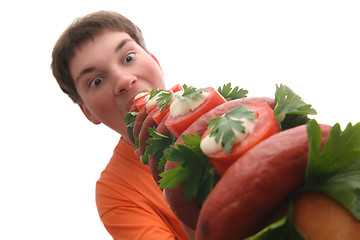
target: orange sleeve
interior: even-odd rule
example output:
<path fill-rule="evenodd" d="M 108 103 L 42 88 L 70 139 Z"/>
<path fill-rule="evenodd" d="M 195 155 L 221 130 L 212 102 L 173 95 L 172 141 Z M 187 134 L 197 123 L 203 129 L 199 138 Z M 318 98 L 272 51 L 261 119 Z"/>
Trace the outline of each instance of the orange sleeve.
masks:
<path fill-rule="evenodd" d="M 105 227 L 112 237 L 117 240 L 123 239 L 128 240 L 144 239 L 149 240 L 186 240 L 188 239 L 179 222 L 163 198 L 162 192 L 158 187 L 153 179 L 149 168 L 141 163 L 139 159 L 134 153 L 133 148 L 129 148 L 125 143 L 120 141 L 114 152 L 113 156 L 97 183 L 96 188 L 96 201 L 100 217 Z"/>
<path fill-rule="evenodd" d="M 136 204 L 127 202 L 123 202 L 117 201 L 117 206 L 113 206 L 111 210 L 101 216 L 101 219 L 105 227 L 110 234 L 113 238 L 118 240 L 122 239 L 126 240 L 130 239 L 139 240 L 145 239 L 154 240 L 175 240 L 175 236 L 161 218 L 155 213 L 151 211 L 147 211 L 141 208 Z M 100 199 L 100 201 L 108 201 L 113 202 L 113 200 L 108 199 Z"/>

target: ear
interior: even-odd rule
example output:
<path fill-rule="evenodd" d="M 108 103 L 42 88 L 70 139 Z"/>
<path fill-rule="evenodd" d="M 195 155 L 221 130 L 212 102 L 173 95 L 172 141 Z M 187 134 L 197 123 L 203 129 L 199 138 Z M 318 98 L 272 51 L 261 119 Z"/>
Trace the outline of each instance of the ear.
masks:
<path fill-rule="evenodd" d="M 82 111 L 89 121 L 90 121 L 95 124 L 99 124 L 101 123 L 91 112 L 87 107 L 81 104 L 78 104 L 78 105 Z"/>
<path fill-rule="evenodd" d="M 157 58 L 152 54 L 150 54 L 151 56 L 155 61 L 160 68 L 162 72 L 162 70 L 161 66 Z"/>

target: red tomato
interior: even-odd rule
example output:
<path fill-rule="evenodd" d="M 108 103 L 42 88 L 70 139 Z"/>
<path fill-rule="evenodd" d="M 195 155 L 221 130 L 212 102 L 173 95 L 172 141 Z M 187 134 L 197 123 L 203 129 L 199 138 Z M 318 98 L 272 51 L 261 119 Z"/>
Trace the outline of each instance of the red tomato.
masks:
<path fill-rule="evenodd" d="M 139 100 L 136 104 L 138 111 L 140 111 L 146 104 L 146 100 L 145 102 L 142 98 L 141 100 Z"/>
<path fill-rule="evenodd" d="M 147 114 L 148 114 L 154 110 L 157 106 L 155 103 L 154 105 L 153 105 L 148 109 L 146 110 Z"/>
<path fill-rule="evenodd" d="M 133 102 L 135 102 L 138 110 L 139 111 L 146 105 L 146 101 L 144 100 L 146 96 L 150 94 L 150 92 L 149 92 L 145 94 L 140 97 L 135 98 L 134 97 Z"/>
<path fill-rule="evenodd" d="M 239 142 L 234 144 L 229 154 L 223 150 L 207 155 L 216 172 L 221 176 L 224 174 L 228 167 L 247 151 L 253 147 L 260 142 L 274 134 L 279 132 L 279 130 L 273 111 L 269 105 L 265 103 L 255 103 L 253 104 L 247 104 L 244 106 L 250 106 L 249 110 L 254 112 L 257 116 L 257 122 L 252 132 L 245 136 L 243 140 Z M 210 128 L 203 134 L 202 139 L 209 134 Z"/>
<path fill-rule="evenodd" d="M 183 90 L 184 90 L 182 86 L 179 84 L 177 84 L 171 88 L 168 92 L 170 93 L 173 92 L 173 93 L 176 92 Z"/>
<path fill-rule="evenodd" d="M 153 116 L 154 121 L 159 125 L 165 116 L 166 116 L 170 109 L 169 107 L 166 108 L 161 111 L 159 109 Z"/>
<path fill-rule="evenodd" d="M 172 134 L 177 138 L 181 135 L 181 133 L 185 130 L 196 120 L 201 116 L 213 108 L 221 104 L 226 102 L 226 101 L 223 96 L 219 93 L 213 88 L 209 87 L 205 89 L 207 89 L 209 94 L 205 99 L 203 103 L 199 106 L 185 115 L 173 117 L 170 114 L 166 120 L 165 125 Z"/>

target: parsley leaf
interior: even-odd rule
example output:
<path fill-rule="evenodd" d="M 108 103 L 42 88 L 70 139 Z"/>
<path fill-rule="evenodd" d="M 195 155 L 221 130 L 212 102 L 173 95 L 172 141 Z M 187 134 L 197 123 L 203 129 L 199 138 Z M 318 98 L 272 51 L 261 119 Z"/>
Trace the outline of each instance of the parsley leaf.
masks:
<path fill-rule="evenodd" d="M 309 138 L 314 139 L 311 143 L 310 148 L 311 154 L 309 157 L 309 166 L 307 172 L 307 180 L 310 181 L 312 180 L 317 181 L 319 177 L 324 178 L 332 175 L 350 164 L 360 158 L 360 123 L 353 126 L 350 122 L 342 133 L 339 124 L 334 125 L 330 132 L 327 140 L 322 150 L 321 149 L 321 131 L 315 119 L 308 124 Z"/>
<path fill-rule="evenodd" d="M 160 93 L 156 101 L 156 103 L 159 107 L 160 112 L 161 111 L 165 109 L 169 104 L 171 101 L 173 97 L 173 94 L 171 93 L 165 92 L 161 92 L 163 93 Z"/>
<path fill-rule="evenodd" d="M 167 157 L 172 148 L 171 147 L 175 144 L 173 144 L 168 147 L 169 148 L 164 149 L 163 154 L 163 156 L 159 159 L 158 164 L 158 171 L 159 169 L 162 173 L 163 172 L 167 161 L 168 160 Z M 176 138 L 172 135 L 171 135 L 173 139 L 174 137 L 174 143 L 176 140 Z"/>
<path fill-rule="evenodd" d="M 314 190 L 321 191 L 336 200 L 352 213 L 360 221 L 360 122 L 353 126 L 350 122 L 342 133 L 339 124 L 334 125 L 330 132 L 323 148 L 321 150 L 321 131 L 319 126 L 314 119 L 308 125 L 309 147 L 309 153 L 305 185 L 299 191 L 305 191 Z"/>
<path fill-rule="evenodd" d="M 150 92 L 149 97 L 148 101 L 149 100 L 154 97 L 161 92 L 165 90 L 159 89 L 152 89 Z"/>
<path fill-rule="evenodd" d="M 149 128 L 150 137 L 146 142 L 148 145 L 146 146 L 146 150 L 142 157 L 142 160 L 144 164 L 148 164 L 148 160 L 149 156 L 150 155 L 154 156 L 157 160 L 157 164 L 162 157 L 164 153 L 164 150 L 168 148 L 172 145 L 173 145 L 176 139 L 173 135 L 169 136 L 164 135 L 157 132 L 155 127 Z M 163 172 L 164 167 L 164 163 L 162 163 L 162 166 L 158 169 Z"/>
<path fill-rule="evenodd" d="M 236 140 L 236 136 L 234 130 L 234 129 L 238 131 L 243 133 L 245 132 L 245 128 L 243 125 L 244 122 L 240 119 L 256 119 L 257 117 L 255 113 L 246 109 L 250 108 L 243 105 L 239 105 L 222 116 L 211 119 L 208 123 L 209 123 L 208 127 L 211 128 L 209 135 L 211 136 L 215 136 L 215 141 L 218 142 L 221 140 L 221 144 L 224 149 L 227 153 L 230 153 L 233 144 Z"/>
<path fill-rule="evenodd" d="M 167 149 L 164 156 L 170 161 L 173 161 L 178 163 L 177 167 L 160 174 L 161 178 L 159 188 L 174 188 L 184 183 L 184 197 L 186 201 L 196 198 L 201 205 L 202 203 L 213 188 L 219 178 L 212 167 L 211 163 L 208 161 L 208 157 L 201 152 L 200 145 L 201 137 L 196 134 L 192 135 L 181 135 L 186 144 L 176 144 Z"/>
<path fill-rule="evenodd" d="M 276 85 L 277 89 L 275 95 L 275 104 L 274 113 L 280 129 L 284 130 L 294 126 L 288 126 L 289 123 L 293 123 L 292 121 L 287 119 L 289 121 L 284 121 L 287 115 L 303 115 L 300 118 L 301 121 L 299 123 L 300 125 L 305 123 L 309 120 L 307 117 L 308 114 L 313 115 L 317 114 L 316 110 L 312 109 L 310 104 L 306 104 L 301 97 L 296 94 L 287 86 L 281 84 L 280 86 Z"/>
<path fill-rule="evenodd" d="M 216 90 L 228 101 L 236 99 L 248 97 L 247 96 L 248 91 L 243 89 L 242 87 L 240 90 L 238 86 L 237 86 L 233 89 L 232 90 L 231 83 L 227 83 L 229 84 L 224 84 L 222 88 L 220 87 Z"/>
<path fill-rule="evenodd" d="M 134 124 L 136 117 L 138 114 L 138 112 L 129 112 L 125 114 L 125 120 L 124 120 L 127 125 L 126 126 L 127 130 L 128 128 L 128 133 L 131 139 L 134 140 L 134 136 L 133 131 Z"/>
<path fill-rule="evenodd" d="M 139 149 L 139 135 L 135 140 L 135 144 L 134 149 L 135 150 Z"/>
<path fill-rule="evenodd" d="M 208 91 L 207 89 L 203 88 L 198 89 L 194 87 L 190 86 L 187 86 L 185 83 L 183 86 L 184 91 L 182 95 L 175 95 L 176 98 L 181 99 L 194 99 L 196 98 L 204 92 Z"/>

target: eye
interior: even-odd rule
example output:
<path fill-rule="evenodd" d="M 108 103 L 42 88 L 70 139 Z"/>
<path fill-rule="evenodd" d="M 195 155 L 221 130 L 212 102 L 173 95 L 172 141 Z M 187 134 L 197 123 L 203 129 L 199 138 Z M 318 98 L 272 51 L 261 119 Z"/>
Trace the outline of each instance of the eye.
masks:
<path fill-rule="evenodd" d="M 97 87 L 98 86 L 102 83 L 103 79 L 101 78 L 96 78 L 92 80 L 91 79 L 90 86 L 91 87 Z"/>
<path fill-rule="evenodd" d="M 129 53 L 129 54 L 125 56 L 124 63 L 125 64 L 133 61 L 134 57 L 135 57 L 135 53 Z"/>

